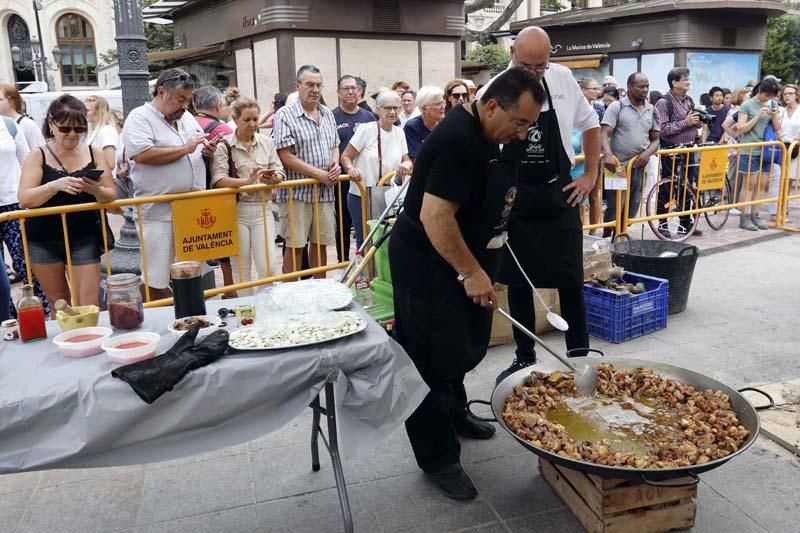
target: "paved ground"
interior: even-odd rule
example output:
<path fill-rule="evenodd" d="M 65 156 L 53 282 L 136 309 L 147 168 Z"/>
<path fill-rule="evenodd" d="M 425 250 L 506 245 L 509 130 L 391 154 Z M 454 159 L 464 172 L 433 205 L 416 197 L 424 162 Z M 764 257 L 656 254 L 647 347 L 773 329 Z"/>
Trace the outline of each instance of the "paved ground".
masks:
<path fill-rule="evenodd" d="M 342 527 L 330 462 L 324 459 L 322 472 L 311 473 L 308 443 L 311 416 L 304 415 L 278 432 L 242 446 L 180 461 L 123 468 L 43 472 L 0 476 L 0 532 L 125 532 L 148 533 L 179 532 L 300 532 L 340 531 Z M 609 355 L 626 355 L 688 367 L 734 386 L 787 381 L 800 378 L 797 360 L 800 278 L 796 274 L 800 248 L 799 236 L 788 236 L 704 256 L 698 262 L 687 312 L 669 317 L 668 329 L 618 345 L 594 342 Z M 580 526 L 538 475 L 536 457 L 502 433 L 489 441 L 464 443 L 463 460 L 481 493 L 476 502 L 455 503 L 439 495 L 417 470 L 405 434 L 399 430 L 375 452 L 346 464 L 346 477 L 358 532 L 418 531 L 523 532 L 581 532 Z M 762 437 L 748 452 L 725 466 L 701 476 L 696 531 L 734 533 L 800 531 L 800 460 Z M 497 372 L 511 360 L 510 347 L 492 348 L 485 361 L 467 377 L 468 392 L 472 398 L 489 398 Z M 701 247 L 715 237 L 711 236 L 693 240 Z M 563 341 L 553 333 L 546 338 L 558 346 Z"/>

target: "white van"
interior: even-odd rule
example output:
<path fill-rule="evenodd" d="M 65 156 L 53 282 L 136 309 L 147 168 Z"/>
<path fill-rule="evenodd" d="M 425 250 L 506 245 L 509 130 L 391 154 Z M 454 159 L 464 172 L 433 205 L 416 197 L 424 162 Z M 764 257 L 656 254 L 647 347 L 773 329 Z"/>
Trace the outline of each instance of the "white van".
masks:
<path fill-rule="evenodd" d="M 83 101 L 87 97 L 91 95 L 104 97 L 108 101 L 110 108 L 122 111 L 123 107 L 121 90 L 104 90 L 100 89 L 94 90 L 84 90 L 47 92 L 25 92 L 21 93 L 26 109 L 27 114 L 40 126 L 43 124 L 50 102 L 63 94 L 70 94 Z"/>

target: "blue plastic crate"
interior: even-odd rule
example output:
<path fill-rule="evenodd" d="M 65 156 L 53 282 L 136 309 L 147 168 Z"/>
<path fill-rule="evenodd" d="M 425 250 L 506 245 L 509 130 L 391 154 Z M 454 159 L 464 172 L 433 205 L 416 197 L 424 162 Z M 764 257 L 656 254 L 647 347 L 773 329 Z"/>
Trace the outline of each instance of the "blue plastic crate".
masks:
<path fill-rule="evenodd" d="M 628 283 L 644 282 L 646 291 L 638 295 L 623 294 L 612 290 L 585 284 L 584 289 L 588 331 L 591 336 L 615 343 L 620 343 L 665 328 L 667 323 L 669 280 L 633 273 L 626 273 L 623 280 Z"/>

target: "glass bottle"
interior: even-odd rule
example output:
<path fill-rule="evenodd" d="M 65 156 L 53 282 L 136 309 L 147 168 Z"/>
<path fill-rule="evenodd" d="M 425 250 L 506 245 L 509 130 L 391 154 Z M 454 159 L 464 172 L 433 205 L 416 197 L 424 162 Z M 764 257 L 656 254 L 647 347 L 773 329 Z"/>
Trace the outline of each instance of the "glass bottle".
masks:
<path fill-rule="evenodd" d="M 138 328 L 144 321 L 143 301 L 140 288 L 141 282 L 136 274 L 128 273 L 110 275 L 106 280 L 106 288 L 109 317 L 111 326 L 116 329 L 127 330 Z"/>
<path fill-rule="evenodd" d="M 42 302 L 33 294 L 33 285 L 27 284 L 23 286 L 22 298 L 18 302 L 17 309 L 20 337 L 23 342 L 33 341 L 39 339 L 45 339 L 47 335 L 45 323 L 45 316 Z"/>

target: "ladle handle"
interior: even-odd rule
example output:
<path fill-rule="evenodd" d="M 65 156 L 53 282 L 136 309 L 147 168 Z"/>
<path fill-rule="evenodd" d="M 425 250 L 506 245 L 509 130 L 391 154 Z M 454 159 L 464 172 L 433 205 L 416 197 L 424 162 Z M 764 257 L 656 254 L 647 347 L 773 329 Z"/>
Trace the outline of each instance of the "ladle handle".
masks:
<path fill-rule="evenodd" d="M 500 307 L 497 307 L 497 311 L 512 323 L 519 330 L 537 343 L 566 366 L 577 373 L 576 367 L 569 360 L 552 349 L 533 333 L 504 310 Z"/>

